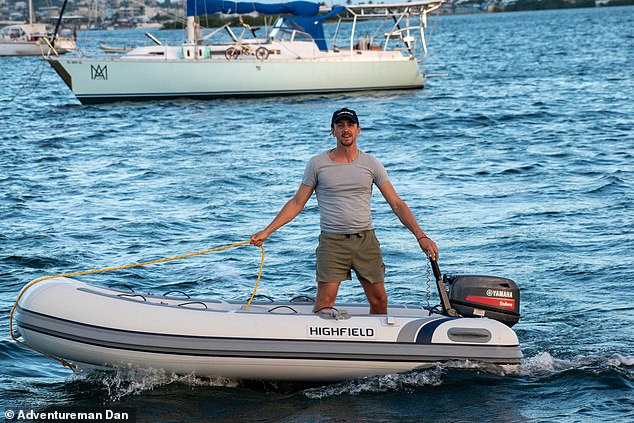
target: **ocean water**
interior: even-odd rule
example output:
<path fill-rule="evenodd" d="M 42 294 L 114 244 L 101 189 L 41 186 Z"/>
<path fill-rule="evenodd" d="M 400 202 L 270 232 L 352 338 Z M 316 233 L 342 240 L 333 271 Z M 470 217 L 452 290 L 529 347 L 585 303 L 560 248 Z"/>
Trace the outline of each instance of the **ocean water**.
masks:
<path fill-rule="evenodd" d="M 634 416 L 634 131 L 634 7 L 439 17 L 431 39 L 427 70 L 432 76 L 424 90 L 197 102 L 188 100 L 81 106 L 54 72 L 38 58 L 0 58 L 0 410 L 49 409 L 60 407 L 126 407 L 135 410 L 138 422 L 480 422 L 633 422 Z M 156 370 L 73 375 L 68 369 L 9 340 L 9 311 L 23 284 L 45 275 L 125 264 L 192 252 L 240 241 L 265 226 L 298 187 L 307 158 L 334 145 L 328 129 L 331 112 L 342 105 L 356 109 L 361 121 L 360 147 L 382 159 L 394 185 L 426 231 L 439 245 L 441 270 L 453 274 L 488 274 L 512 278 L 521 286 L 522 320 L 515 326 L 525 358 L 514 372 L 475 363 L 453 363 L 408 373 L 322 385 L 255 383 L 172 375 Z M 171 263 L 81 278 L 108 286 L 129 285 L 140 291 L 164 292 L 171 289 L 229 300 L 248 299 L 256 279 L 260 249 L 248 246 Z M 268 239 L 264 275 L 258 292 L 283 300 L 297 294 L 315 294 L 314 251 L 318 229 L 318 211 L 313 198 L 299 217 Z M 376 191 L 373 201 L 373 220 L 383 247 L 390 303 L 425 303 L 426 263 L 414 240 Z M 141 30 L 81 34 L 91 49 L 101 41 L 111 44 L 143 41 Z M 360 285 L 355 281 L 342 285 L 340 300 L 365 301 Z M 158 34 L 161 38 L 181 36 L 176 31 Z"/>

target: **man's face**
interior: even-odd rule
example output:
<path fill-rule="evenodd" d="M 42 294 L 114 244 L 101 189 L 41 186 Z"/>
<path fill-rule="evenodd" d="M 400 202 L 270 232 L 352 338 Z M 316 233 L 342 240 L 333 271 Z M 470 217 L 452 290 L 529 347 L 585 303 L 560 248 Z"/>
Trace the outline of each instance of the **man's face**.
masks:
<path fill-rule="evenodd" d="M 339 120 L 335 122 L 332 128 L 332 133 L 336 138 L 338 143 L 345 147 L 351 146 L 355 141 L 360 132 L 360 127 L 356 124 L 350 120 L 345 118 Z"/>

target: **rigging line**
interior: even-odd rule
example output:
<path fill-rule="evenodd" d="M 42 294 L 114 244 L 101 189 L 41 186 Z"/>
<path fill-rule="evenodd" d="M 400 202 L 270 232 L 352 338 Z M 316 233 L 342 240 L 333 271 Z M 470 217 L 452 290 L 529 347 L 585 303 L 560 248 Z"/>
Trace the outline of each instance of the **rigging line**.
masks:
<path fill-rule="evenodd" d="M 10 100 L 8 100 L 7 104 L 9 104 L 15 100 L 23 90 L 36 72 L 39 70 L 44 62 L 45 61 L 41 60 L 38 65 L 23 84 L 22 85 L 15 94 Z M 41 74 L 40 72 L 40 76 L 41 78 Z M 43 73 L 43 68 L 42 71 Z"/>
<path fill-rule="evenodd" d="M 427 44 L 428 47 L 431 41 L 431 38 L 433 34 L 437 23 L 439 19 L 440 11 L 440 9 L 437 9 L 435 16 L 434 23 L 430 32 L 427 38 L 428 39 Z"/>

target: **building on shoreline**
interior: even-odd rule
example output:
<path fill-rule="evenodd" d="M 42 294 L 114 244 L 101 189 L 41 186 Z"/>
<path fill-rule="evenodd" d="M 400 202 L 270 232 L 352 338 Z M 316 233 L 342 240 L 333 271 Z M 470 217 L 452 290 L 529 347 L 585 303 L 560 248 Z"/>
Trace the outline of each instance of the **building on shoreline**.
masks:
<path fill-rule="evenodd" d="M 65 13 L 65 21 L 81 29 L 146 28 L 160 28 L 166 23 L 180 21 L 184 16 L 183 6 L 178 2 L 150 0 L 81 0 L 68 3 Z M 634 0 L 496 0 L 492 1 L 470 0 L 448 0 L 442 9 L 442 14 L 463 14 L 555 9 L 584 7 L 634 5 Z M 28 2 L 23 0 L 0 0 L 0 22 L 5 24 L 26 21 L 28 14 Z M 51 23 L 58 19 L 63 0 L 34 0 L 36 22 Z M 384 1 L 366 0 L 370 3 L 383 3 Z M 172 25 L 168 27 L 176 27 L 180 25 Z M 395 2 L 390 0 L 384 3 Z"/>

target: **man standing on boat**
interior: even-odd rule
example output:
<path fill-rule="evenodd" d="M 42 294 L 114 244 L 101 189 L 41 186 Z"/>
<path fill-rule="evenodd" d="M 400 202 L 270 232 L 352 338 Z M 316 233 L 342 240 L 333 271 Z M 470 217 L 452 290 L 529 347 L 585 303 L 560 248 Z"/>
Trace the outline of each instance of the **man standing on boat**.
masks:
<path fill-rule="evenodd" d="M 335 111 L 331 121 L 331 134 L 338 140 L 335 148 L 311 158 L 307 165 L 302 182 L 296 193 L 283 207 L 278 214 L 267 227 L 251 236 L 251 243 L 260 246 L 275 231 L 295 218 L 302 210 L 310 197 L 316 192 L 320 216 L 321 233 L 317 250 L 317 277 L 318 287 L 313 311 L 317 312 L 334 306 L 340 283 L 351 278 L 353 268 L 367 296 L 371 314 L 387 314 L 387 296 L 384 285 L 384 267 L 380 246 L 372 227 L 370 205 L 373 183 L 377 186 L 397 217 L 414 235 L 420 247 L 429 258 L 438 259 L 437 245 L 422 231 L 409 208 L 395 191 L 382 164 L 371 155 L 358 150 L 356 141 L 361 129 L 356 112 L 346 108 Z"/>

